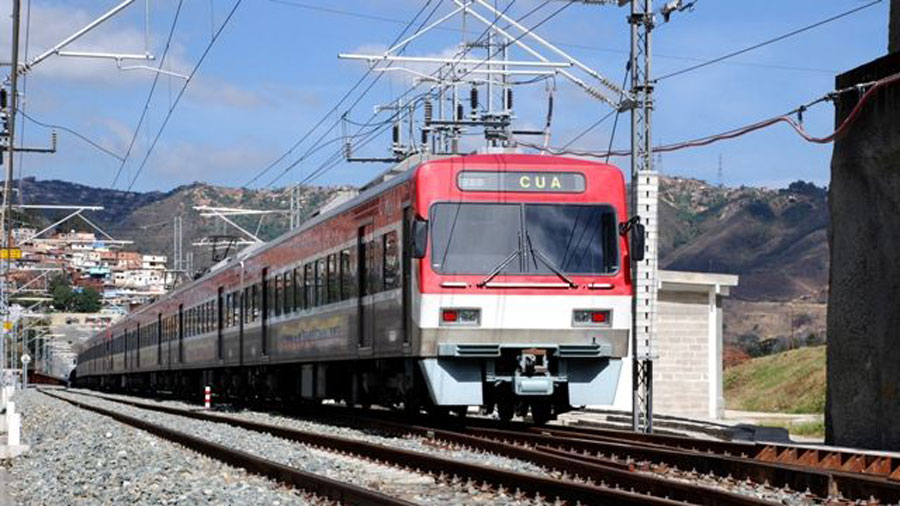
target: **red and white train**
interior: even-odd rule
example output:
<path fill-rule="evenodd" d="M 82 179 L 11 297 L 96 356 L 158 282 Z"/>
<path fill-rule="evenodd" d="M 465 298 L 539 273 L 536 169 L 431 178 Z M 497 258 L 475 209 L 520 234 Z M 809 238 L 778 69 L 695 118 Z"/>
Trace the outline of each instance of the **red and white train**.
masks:
<path fill-rule="evenodd" d="M 629 396 L 628 365 L 632 291 L 624 177 L 614 166 L 569 158 L 518 154 L 482 154 L 466 156 L 410 159 L 363 188 L 358 196 L 311 218 L 303 226 L 265 245 L 249 248 L 214 267 L 208 274 L 141 308 L 91 339 L 78 358 L 76 384 L 96 388 L 179 391 L 196 395 L 207 384 L 218 394 L 299 402 L 325 399 L 440 411 L 479 405 L 505 419 L 530 411 L 537 423 L 578 406 L 612 404 Z"/>

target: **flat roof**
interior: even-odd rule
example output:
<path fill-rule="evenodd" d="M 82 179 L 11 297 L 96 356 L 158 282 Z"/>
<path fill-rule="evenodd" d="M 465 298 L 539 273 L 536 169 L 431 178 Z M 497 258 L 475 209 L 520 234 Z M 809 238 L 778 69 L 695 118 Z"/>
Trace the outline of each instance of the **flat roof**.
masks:
<path fill-rule="evenodd" d="M 739 276 L 728 274 L 696 272 L 664 270 L 658 270 L 658 276 L 661 290 L 680 291 L 707 291 L 711 288 L 724 295 L 729 295 L 730 288 L 738 286 L 739 282 Z"/>

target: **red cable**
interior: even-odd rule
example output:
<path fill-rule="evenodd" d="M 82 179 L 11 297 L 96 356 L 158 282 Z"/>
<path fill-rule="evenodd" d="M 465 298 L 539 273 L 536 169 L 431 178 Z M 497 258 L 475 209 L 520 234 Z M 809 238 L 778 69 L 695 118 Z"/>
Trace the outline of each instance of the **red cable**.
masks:
<path fill-rule="evenodd" d="M 763 120 L 759 122 L 719 134 L 680 143 L 654 147 L 652 152 L 669 152 L 687 148 L 705 146 L 723 140 L 735 138 L 783 122 L 787 123 L 803 138 L 809 142 L 821 144 L 829 143 L 844 135 L 858 118 L 864 106 L 877 91 L 882 88 L 900 81 L 900 72 L 877 81 L 866 91 L 844 121 L 830 135 L 823 137 L 813 137 L 798 123 L 788 115 L 783 115 Z M 574 154 L 584 156 L 602 157 L 611 156 L 631 156 L 631 150 L 611 151 L 603 153 L 579 152 L 560 150 L 546 149 L 552 154 Z M 519 143 L 527 146 L 543 148 L 525 143 Z"/>

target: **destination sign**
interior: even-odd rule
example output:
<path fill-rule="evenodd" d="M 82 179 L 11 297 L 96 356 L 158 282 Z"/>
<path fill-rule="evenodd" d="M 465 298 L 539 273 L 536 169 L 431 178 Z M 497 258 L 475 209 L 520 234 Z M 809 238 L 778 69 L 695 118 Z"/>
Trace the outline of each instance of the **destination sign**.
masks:
<path fill-rule="evenodd" d="M 550 193 L 583 193 L 587 187 L 585 177 L 582 173 L 538 172 L 499 172 L 477 171 L 464 171 L 459 173 L 457 181 L 459 189 L 465 191 L 492 191 Z"/>

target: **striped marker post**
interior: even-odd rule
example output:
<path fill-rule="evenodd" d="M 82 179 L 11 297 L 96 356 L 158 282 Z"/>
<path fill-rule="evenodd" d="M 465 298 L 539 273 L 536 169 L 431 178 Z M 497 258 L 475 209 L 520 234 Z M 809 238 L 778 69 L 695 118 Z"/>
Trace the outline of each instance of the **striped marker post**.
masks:
<path fill-rule="evenodd" d="M 204 408 L 208 410 L 211 406 L 211 387 L 209 386 L 205 386 L 204 393 Z"/>

